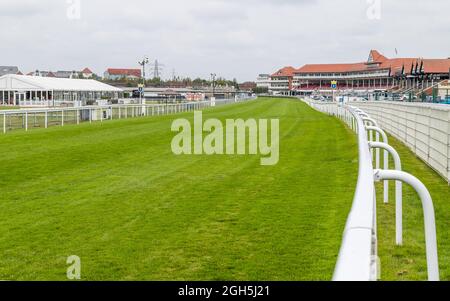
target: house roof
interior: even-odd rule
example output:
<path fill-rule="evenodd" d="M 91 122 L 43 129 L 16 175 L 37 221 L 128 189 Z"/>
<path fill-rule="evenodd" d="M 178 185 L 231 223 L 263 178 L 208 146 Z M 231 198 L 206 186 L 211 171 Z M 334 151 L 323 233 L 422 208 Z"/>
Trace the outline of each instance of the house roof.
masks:
<path fill-rule="evenodd" d="M 296 69 L 290 66 L 286 67 L 285 67 L 279 70 L 270 76 L 273 77 L 291 77 L 293 76 L 295 71 L 297 71 Z"/>
<path fill-rule="evenodd" d="M 95 80 L 81 79 L 73 79 L 49 77 L 45 77 L 21 75 L 5 75 L 0 78 L 0 90 L 15 90 L 19 91 L 28 90 L 44 90 L 67 91 L 97 92 L 121 92 L 121 89 L 108 85 Z"/>
<path fill-rule="evenodd" d="M 424 72 L 427 73 L 449 73 L 450 71 L 450 59 L 423 59 L 424 67 Z"/>
<path fill-rule="evenodd" d="M 81 72 L 81 73 L 86 74 L 93 74 L 93 72 L 88 68 L 84 68 Z"/>
<path fill-rule="evenodd" d="M 112 68 L 108 68 L 107 71 L 110 75 L 117 75 L 128 76 L 132 76 L 141 77 L 141 70 L 139 69 L 122 69 Z"/>
<path fill-rule="evenodd" d="M 294 73 L 316 73 L 343 72 L 349 72 L 366 70 L 368 68 L 366 64 L 364 63 L 356 63 L 352 64 L 308 64 L 302 67 Z"/>
<path fill-rule="evenodd" d="M 387 58 L 381 54 L 381 53 L 376 50 L 371 50 L 369 56 L 368 62 L 377 62 L 382 63 L 389 59 Z"/>

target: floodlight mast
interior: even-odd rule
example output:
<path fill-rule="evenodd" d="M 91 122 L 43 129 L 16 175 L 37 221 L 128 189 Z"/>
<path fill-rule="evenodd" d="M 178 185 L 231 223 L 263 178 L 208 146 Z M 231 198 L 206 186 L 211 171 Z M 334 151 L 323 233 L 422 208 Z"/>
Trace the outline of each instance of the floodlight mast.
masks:
<path fill-rule="evenodd" d="M 142 105 L 145 100 L 143 96 L 144 92 L 145 84 L 145 65 L 149 63 L 149 61 L 148 57 L 146 57 L 141 61 L 137 63 L 142 66 L 142 86 L 140 87 L 139 88 L 139 94 L 140 102 Z M 142 87 L 142 89 L 140 88 Z M 143 109 L 144 111 L 144 108 Z"/>
<path fill-rule="evenodd" d="M 212 97 L 216 96 L 215 95 L 215 84 L 216 76 L 218 76 L 214 73 L 211 73 L 212 83 L 213 92 L 211 93 L 213 93 Z"/>
<path fill-rule="evenodd" d="M 143 82 L 144 87 L 145 85 L 145 65 L 149 63 L 149 61 L 148 57 L 146 57 L 141 61 L 137 63 L 142 66 L 142 70 Z"/>

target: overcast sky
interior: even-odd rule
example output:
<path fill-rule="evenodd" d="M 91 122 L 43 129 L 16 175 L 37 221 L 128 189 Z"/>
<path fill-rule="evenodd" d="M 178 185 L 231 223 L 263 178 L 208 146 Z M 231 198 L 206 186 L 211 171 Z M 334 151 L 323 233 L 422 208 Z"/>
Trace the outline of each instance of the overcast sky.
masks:
<path fill-rule="evenodd" d="M 138 60 L 146 55 L 165 64 L 163 78 L 170 77 L 174 68 L 177 76 L 206 77 L 212 72 L 231 79 L 235 77 L 240 81 L 255 80 L 258 73 L 270 73 L 285 65 L 297 67 L 307 63 L 353 62 L 366 60 L 370 49 L 378 49 L 387 56 L 394 57 L 396 47 L 401 57 L 450 57 L 450 22 L 448 16 L 450 1 L 444 0 L 204 0 L 0 0 L 0 65 L 17 65 L 23 73 L 35 70 L 79 70 L 89 66 L 95 73 L 102 74 L 107 67 L 124 68 L 136 68 Z"/>

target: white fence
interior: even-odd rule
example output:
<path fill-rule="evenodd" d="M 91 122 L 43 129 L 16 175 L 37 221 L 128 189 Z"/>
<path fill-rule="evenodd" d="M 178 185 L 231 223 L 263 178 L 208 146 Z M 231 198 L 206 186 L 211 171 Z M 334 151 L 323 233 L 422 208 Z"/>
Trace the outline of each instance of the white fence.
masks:
<path fill-rule="evenodd" d="M 401 141 L 406 145 L 420 158 L 440 174 L 450 183 L 450 105 L 391 102 L 355 102 L 350 104 L 364 110 L 369 114 L 377 121 L 380 126 L 393 136 Z"/>
<path fill-rule="evenodd" d="M 200 110 L 206 108 L 255 99 L 254 97 L 246 98 L 227 99 L 211 101 L 169 104 L 156 104 L 148 105 L 144 104 L 136 105 L 116 105 L 75 107 L 67 108 L 49 108 L 14 110 L 8 110 L 0 111 L 0 115 L 1 125 L 3 133 L 18 129 L 22 129 L 26 131 L 35 128 L 47 128 L 51 126 L 63 126 L 67 124 L 79 124 L 83 122 L 94 122 L 98 121 L 102 122 L 107 120 L 120 119 L 149 116 L 158 116 Z"/>
<path fill-rule="evenodd" d="M 352 207 L 345 229 L 341 248 L 333 277 L 334 281 L 374 281 L 380 279 L 380 262 L 378 258 L 377 225 L 377 207 L 374 181 L 385 181 L 384 190 L 384 203 L 389 202 L 388 186 L 386 181 L 396 180 L 396 243 L 400 246 L 403 242 L 403 205 L 402 182 L 411 185 L 418 193 L 421 198 L 424 212 L 427 266 L 429 280 L 439 281 L 439 271 L 434 208 L 431 196 L 425 186 L 415 177 L 401 171 L 401 160 L 396 151 L 388 143 L 387 135 L 372 118 L 369 114 L 355 107 L 349 106 L 341 106 L 335 103 L 316 102 L 308 100 L 305 102 L 317 110 L 341 119 L 358 134 L 359 162 L 358 180 Z M 373 156 L 373 149 L 381 149 L 385 149 L 384 164 L 384 169 L 374 169 Z M 394 157 L 396 170 L 389 170 L 389 163 L 388 152 Z M 379 168 L 380 162 L 380 152 L 376 151 L 375 155 L 376 167 Z M 377 132 L 376 143 L 372 132 Z M 383 144 L 378 140 L 383 136 Z"/>

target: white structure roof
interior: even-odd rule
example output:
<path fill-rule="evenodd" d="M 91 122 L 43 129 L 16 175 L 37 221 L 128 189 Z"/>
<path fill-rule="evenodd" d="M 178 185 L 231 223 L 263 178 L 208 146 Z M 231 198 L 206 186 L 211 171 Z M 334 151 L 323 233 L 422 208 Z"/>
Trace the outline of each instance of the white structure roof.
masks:
<path fill-rule="evenodd" d="M 9 75 L 0 76 L 0 90 L 19 91 L 41 90 L 54 91 L 101 92 L 121 92 L 124 90 L 100 82 L 95 80 L 87 79 L 69 79 L 63 78 L 41 77 L 37 76 L 15 75 Z"/>

